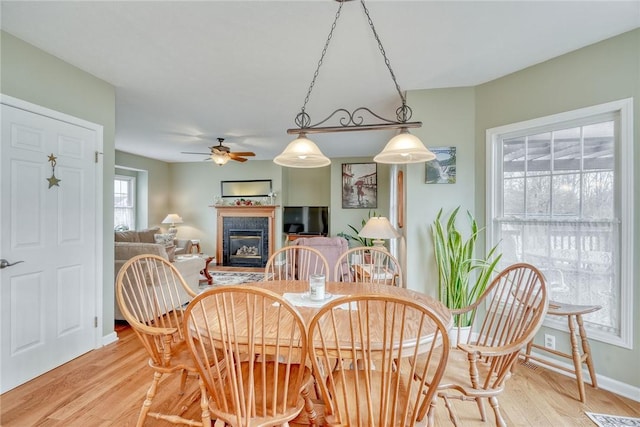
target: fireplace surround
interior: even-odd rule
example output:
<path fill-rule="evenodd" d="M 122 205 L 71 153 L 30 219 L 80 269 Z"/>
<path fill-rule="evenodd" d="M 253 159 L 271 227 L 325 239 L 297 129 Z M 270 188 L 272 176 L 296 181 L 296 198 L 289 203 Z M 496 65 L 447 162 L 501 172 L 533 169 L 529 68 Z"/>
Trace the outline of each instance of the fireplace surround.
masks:
<path fill-rule="evenodd" d="M 272 205 L 266 206 L 261 205 L 257 206 L 215 206 L 217 214 L 217 237 L 216 258 L 219 265 L 241 267 L 264 267 L 268 259 L 274 250 L 275 210 L 276 206 Z"/>

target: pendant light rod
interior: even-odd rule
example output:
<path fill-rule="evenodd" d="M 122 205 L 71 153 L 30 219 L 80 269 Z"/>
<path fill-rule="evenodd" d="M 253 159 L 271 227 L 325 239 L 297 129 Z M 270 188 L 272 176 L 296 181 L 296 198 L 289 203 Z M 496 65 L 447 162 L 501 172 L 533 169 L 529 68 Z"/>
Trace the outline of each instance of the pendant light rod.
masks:
<path fill-rule="evenodd" d="M 374 157 L 374 161 L 380 163 L 398 164 L 423 162 L 434 159 L 435 155 L 426 148 L 420 139 L 410 134 L 407 128 L 418 128 L 422 126 L 422 122 L 418 121 L 410 122 L 412 111 L 406 103 L 406 95 L 402 92 L 368 10 L 363 0 L 359 0 L 363 10 L 400 99 L 401 104 L 396 110 L 396 120 L 384 118 L 365 107 L 359 107 L 352 111 L 340 107 L 324 119 L 312 125 L 306 108 L 337 25 L 343 4 L 352 0 L 336 0 L 339 5 L 327 38 L 300 111 L 295 117 L 296 128 L 287 129 L 287 134 L 298 134 L 298 138 L 291 142 L 282 153 L 273 159 L 276 164 L 287 167 L 306 168 L 323 167 L 328 165 L 332 162 L 323 154 L 315 143 L 306 137 L 307 134 L 327 133 L 353 131 L 374 131 L 392 129 L 399 130 L 398 134 L 389 141 L 381 153 Z M 331 127 L 330 122 L 339 124 Z"/>
<path fill-rule="evenodd" d="M 396 111 L 397 121 L 386 119 L 374 113 L 366 107 L 361 107 L 351 112 L 343 108 L 336 110 L 323 120 L 312 125 L 311 120 L 306 108 L 331 41 L 340 16 L 343 3 L 350 0 L 336 0 L 339 5 L 311 82 L 300 111 L 294 119 L 298 129 L 288 129 L 287 134 L 306 133 L 313 133 L 355 131 L 397 129 L 404 127 L 421 127 L 422 122 L 408 122 L 412 115 L 412 109 L 406 105 L 406 98 L 401 90 L 386 53 L 364 1 L 359 0 L 377 44 L 388 70 L 402 104 Z M 355 115 L 361 111 L 365 111 L 385 123 L 367 125 L 363 125 L 363 118 Z M 348 116 L 339 118 L 340 126 L 318 127 L 340 112 Z"/>
<path fill-rule="evenodd" d="M 302 133 L 309 134 L 330 133 L 337 132 L 360 131 L 383 130 L 391 129 L 414 128 L 418 128 L 422 126 L 422 122 L 399 122 L 395 123 L 372 124 L 366 125 L 337 126 L 296 128 L 287 129 L 287 134 L 298 134 Z"/>

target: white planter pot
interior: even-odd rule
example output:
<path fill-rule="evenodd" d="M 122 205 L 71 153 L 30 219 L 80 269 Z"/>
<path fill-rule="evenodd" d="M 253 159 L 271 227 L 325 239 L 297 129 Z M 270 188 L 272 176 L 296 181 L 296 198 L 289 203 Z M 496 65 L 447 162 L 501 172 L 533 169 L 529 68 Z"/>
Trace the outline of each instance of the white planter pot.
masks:
<path fill-rule="evenodd" d="M 459 342 L 465 343 L 468 342 L 469 337 L 471 332 L 471 327 L 469 326 L 459 328 L 454 326 L 449 332 L 450 346 L 455 348 Z"/>

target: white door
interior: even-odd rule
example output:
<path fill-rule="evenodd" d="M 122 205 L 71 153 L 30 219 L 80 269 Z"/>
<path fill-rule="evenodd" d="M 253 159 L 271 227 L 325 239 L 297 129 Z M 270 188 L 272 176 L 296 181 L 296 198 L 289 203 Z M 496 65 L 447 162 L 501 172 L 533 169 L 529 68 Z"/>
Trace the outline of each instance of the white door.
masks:
<path fill-rule="evenodd" d="M 3 104 L 0 155 L 1 194 L 0 199 L 0 256 L 3 260 L 0 271 L 1 319 L 0 331 L 1 351 L 0 392 L 5 392 L 96 347 L 96 279 L 97 258 L 96 253 L 96 164 L 94 160 L 97 140 L 96 131 L 46 116 Z M 11 267 L 6 264 L 21 261 Z M 56 157 L 53 167 L 51 154 Z M 59 182 L 55 185 L 54 173 Z"/>

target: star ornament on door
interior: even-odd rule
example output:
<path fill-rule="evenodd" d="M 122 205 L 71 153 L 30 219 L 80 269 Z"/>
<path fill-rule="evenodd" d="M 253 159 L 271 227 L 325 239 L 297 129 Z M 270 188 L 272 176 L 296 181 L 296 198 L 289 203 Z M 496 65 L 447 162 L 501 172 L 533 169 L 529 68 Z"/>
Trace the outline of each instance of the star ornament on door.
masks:
<path fill-rule="evenodd" d="M 48 161 L 51 163 L 52 169 L 52 175 L 50 178 L 46 178 L 49 183 L 49 189 L 53 187 L 54 186 L 59 186 L 59 182 L 61 182 L 61 180 L 56 177 L 55 176 L 55 168 L 57 156 L 56 158 L 52 152 L 48 157 Z"/>

